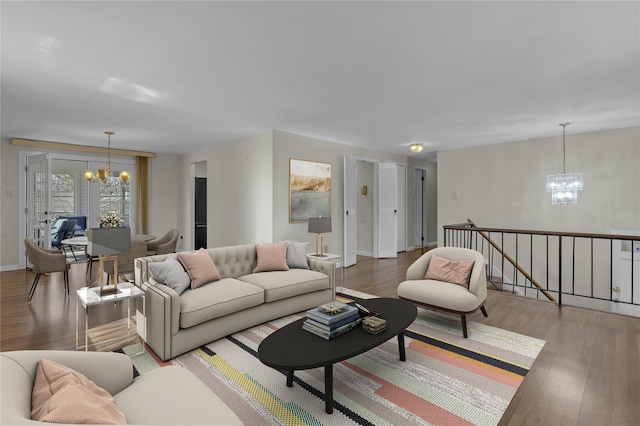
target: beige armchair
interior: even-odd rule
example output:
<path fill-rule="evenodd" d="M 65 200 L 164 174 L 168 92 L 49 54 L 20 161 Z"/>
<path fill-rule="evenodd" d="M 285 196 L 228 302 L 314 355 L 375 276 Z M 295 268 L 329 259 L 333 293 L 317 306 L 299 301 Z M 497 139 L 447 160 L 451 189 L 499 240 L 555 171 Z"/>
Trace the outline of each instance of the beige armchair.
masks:
<path fill-rule="evenodd" d="M 406 280 L 398 286 L 397 293 L 400 298 L 408 300 L 425 307 L 461 315 L 461 322 L 464 338 L 468 337 L 466 321 L 466 316 L 480 309 L 486 318 L 487 312 L 483 305 L 487 297 L 486 276 L 483 254 L 470 249 L 454 247 L 443 247 L 430 250 L 415 261 L 409 268 L 406 274 Z M 425 276 L 434 255 L 453 261 L 460 261 L 473 260 L 473 265 L 469 278 L 468 287 L 454 283 L 432 279 L 427 279 Z"/>
<path fill-rule="evenodd" d="M 166 254 L 175 252 L 179 235 L 179 231 L 176 229 L 172 229 L 163 236 L 159 238 L 152 240 L 147 243 L 147 255 Z"/>
<path fill-rule="evenodd" d="M 36 244 L 29 238 L 25 238 L 24 242 L 27 254 L 27 258 L 32 265 L 32 269 L 36 274 L 29 293 L 28 300 L 30 304 L 36 288 L 43 273 L 63 272 L 64 286 L 68 295 L 69 293 L 69 286 L 68 271 L 70 267 L 66 259 L 66 255 L 57 250 L 48 250 L 41 247 Z"/>
<path fill-rule="evenodd" d="M 130 279 L 125 275 L 134 273 L 134 265 L 135 259 L 147 256 L 146 255 L 147 244 L 144 240 L 132 239 L 131 242 L 131 252 L 123 253 L 119 253 L 116 255 L 118 263 L 118 274 L 121 279 L 126 282 Z M 104 270 L 109 276 L 113 273 L 114 267 L 113 262 L 105 262 Z M 109 284 L 109 278 L 106 283 Z"/>

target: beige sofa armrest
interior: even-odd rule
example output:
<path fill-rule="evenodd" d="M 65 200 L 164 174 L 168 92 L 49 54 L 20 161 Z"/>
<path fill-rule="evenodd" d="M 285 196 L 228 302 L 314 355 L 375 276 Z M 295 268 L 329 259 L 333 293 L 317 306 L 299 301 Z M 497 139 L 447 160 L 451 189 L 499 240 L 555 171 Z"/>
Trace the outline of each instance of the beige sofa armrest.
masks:
<path fill-rule="evenodd" d="M 133 381 L 133 366 L 130 358 L 124 354 L 112 352 L 83 352 L 56 350 L 28 350 L 20 351 L 2 352 L 3 364 L 7 358 L 17 363 L 30 377 L 33 385 L 38 364 L 41 359 L 47 359 L 66 366 L 79 372 L 113 395 L 128 387 Z"/>
<path fill-rule="evenodd" d="M 329 277 L 330 283 L 330 287 L 332 290 L 332 294 L 335 295 L 335 286 L 336 282 L 335 277 L 336 264 L 334 262 L 318 259 L 312 258 L 308 258 L 308 262 L 311 270 L 312 270 L 324 273 Z"/>

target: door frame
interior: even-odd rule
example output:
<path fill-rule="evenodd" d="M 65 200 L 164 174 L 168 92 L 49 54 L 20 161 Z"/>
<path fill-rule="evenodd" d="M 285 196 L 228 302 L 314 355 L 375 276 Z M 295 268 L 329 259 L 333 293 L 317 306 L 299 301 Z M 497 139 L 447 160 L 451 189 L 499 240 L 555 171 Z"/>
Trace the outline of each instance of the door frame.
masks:
<path fill-rule="evenodd" d="M 347 232 L 346 209 L 343 204 L 343 211 L 342 211 L 344 227 L 343 232 L 343 259 L 346 255 L 347 249 L 347 242 L 346 238 L 348 234 Z M 351 155 L 342 157 L 352 159 L 356 161 L 362 161 L 372 163 L 380 163 L 385 161 L 371 158 Z M 404 198 L 405 205 L 404 208 L 404 215 L 405 225 L 407 222 L 407 216 L 408 214 L 406 206 L 407 202 L 407 183 L 408 173 L 405 173 Z M 343 191 L 346 191 L 347 185 L 347 179 L 346 170 L 343 169 Z M 404 166 L 406 171 L 408 169 L 408 164 L 394 161 L 386 161 L 395 163 L 397 165 Z M 376 185 L 374 185 L 374 189 L 372 192 L 373 198 L 378 197 Z M 356 240 L 353 242 L 357 252 L 357 235 L 354 229 L 353 235 Z M 374 225 L 374 241 L 377 241 L 377 230 Z M 374 257 L 377 257 L 375 245 L 374 242 Z M 355 175 L 354 177 L 353 188 L 355 188 Z M 405 235 L 405 246 L 408 246 L 406 239 Z M 374 211 L 374 217 L 379 213 Z M 356 221 L 358 213 L 356 209 Z"/>

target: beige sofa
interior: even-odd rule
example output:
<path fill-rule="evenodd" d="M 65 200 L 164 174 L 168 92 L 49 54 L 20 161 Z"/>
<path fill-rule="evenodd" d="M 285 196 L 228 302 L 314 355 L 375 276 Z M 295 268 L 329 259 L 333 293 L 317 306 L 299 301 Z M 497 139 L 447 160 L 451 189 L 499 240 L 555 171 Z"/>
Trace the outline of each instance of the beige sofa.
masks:
<path fill-rule="evenodd" d="M 79 372 L 112 395 L 116 405 L 123 413 L 128 424 L 141 425 L 242 425 L 240 419 L 205 385 L 195 376 L 187 370 L 176 366 L 163 367 L 144 374 L 134 379 L 131 358 L 121 353 L 32 350 L 0 353 L 1 388 L 0 401 L 0 425 L 21 425 L 25 424 L 42 425 L 53 424 L 31 420 L 32 391 L 39 359 L 46 359 L 56 362 Z"/>
<path fill-rule="evenodd" d="M 155 280 L 149 271 L 149 265 L 155 262 L 162 262 L 171 257 L 177 257 L 176 253 L 151 256 L 135 259 L 135 284 L 145 291 L 146 325 L 146 342 L 161 359 L 168 360 L 202 345 L 264 322 L 305 310 L 330 301 L 335 291 L 335 264 L 326 260 L 308 259 L 309 269 L 294 268 L 287 271 L 277 271 L 253 273 L 257 263 L 257 252 L 255 244 L 206 249 L 220 274 L 221 279 L 195 289 L 187 289 L 180 296 L 171 288 Z"/>

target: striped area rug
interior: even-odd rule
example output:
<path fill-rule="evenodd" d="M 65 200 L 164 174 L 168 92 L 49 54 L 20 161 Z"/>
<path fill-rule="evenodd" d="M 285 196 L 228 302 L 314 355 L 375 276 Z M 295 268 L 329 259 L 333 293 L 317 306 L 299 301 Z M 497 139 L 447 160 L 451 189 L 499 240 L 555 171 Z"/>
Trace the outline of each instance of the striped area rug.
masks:
<path fill-rule="evenodd" d="M 544 345 L 544 341 L 473 322 L 468 320 L 469 339 L 463 339 L 458 317 L 419 309 L 417 318 L 405 334 L 407 362 L 399 362 L 396 338 L 376 348 L 334 366 L 334 413 L 328 415 L 324 410 L 324 374 L 321 368 L 295 372 L 294 387 L 286 387 L 286 375 L 262 364 L 257 357 L 257 350 L 261 341 L 272 332 L 304 316 L 300 314 L 288 316 L 235 334 L 211 343 L 165 363 L 159 362 L 149 353 L 144 356 L 132 356 L 135 366 L 141 373 L 163 365 L 178 365 L 191 371 L 213 390 L 248 425 L 430 425 L 496 425 Z M 140 345 L 124 348 L 125 353 L 132 354 L 139 351 Z M 338 298 L 347 302 L 355 297 L 342 295 Z"/>

